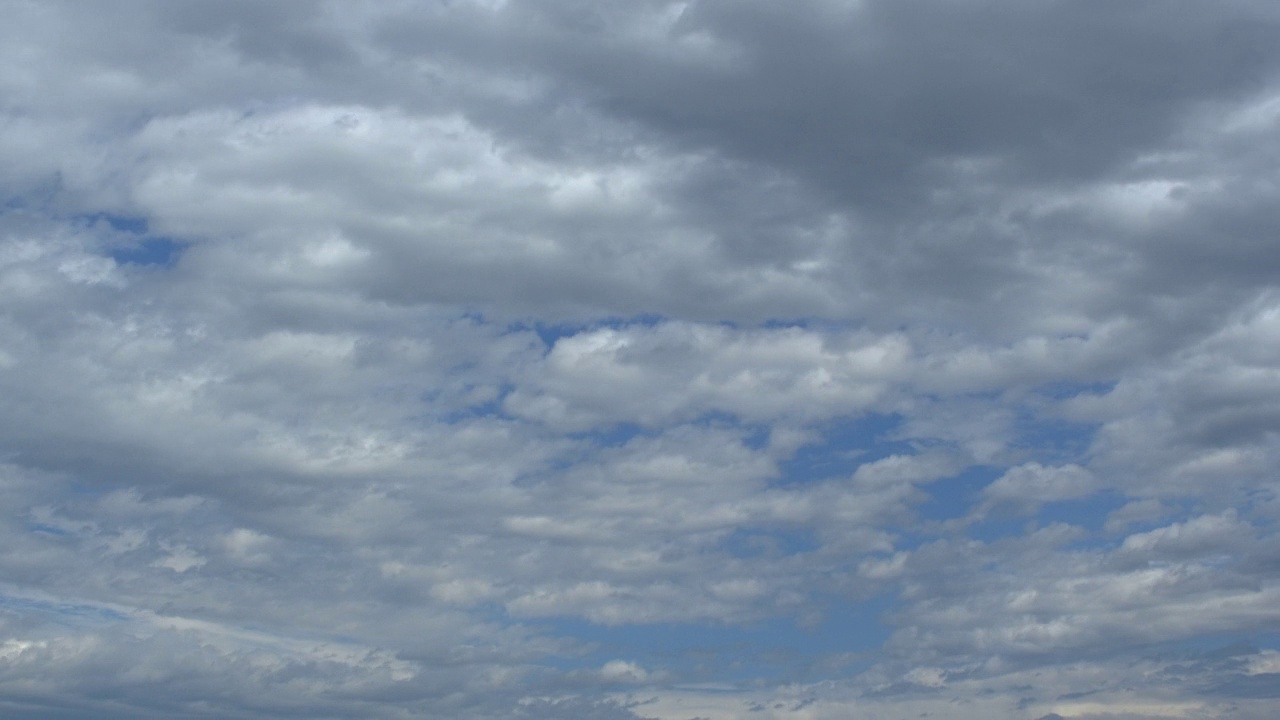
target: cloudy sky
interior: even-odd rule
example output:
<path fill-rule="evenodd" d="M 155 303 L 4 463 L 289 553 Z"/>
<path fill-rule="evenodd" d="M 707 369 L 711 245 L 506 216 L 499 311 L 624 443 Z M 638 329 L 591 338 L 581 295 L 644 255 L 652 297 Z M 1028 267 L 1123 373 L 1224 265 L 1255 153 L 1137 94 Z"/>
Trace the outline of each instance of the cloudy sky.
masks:
<path fill-rule="evenodd" d="M 1269 719 L 1280 698 L 1280 7 L 1274 0 L 719 0 L 115 1 L 0 0 L 0 716 L 19 719 L 267 718 L 545 720 Z"/>

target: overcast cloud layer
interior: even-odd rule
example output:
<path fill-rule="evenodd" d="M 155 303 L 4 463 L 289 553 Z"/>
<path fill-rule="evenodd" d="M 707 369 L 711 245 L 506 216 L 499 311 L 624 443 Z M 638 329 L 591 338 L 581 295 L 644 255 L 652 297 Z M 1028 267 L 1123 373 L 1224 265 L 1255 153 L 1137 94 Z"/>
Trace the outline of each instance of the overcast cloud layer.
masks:
<path fill-rule="evenodd" d="M 1270 0 L 1056 2 L 1048 0 L 466 0 L 358 2 L 0 0 L 0 712 L 5 718 L 426 718 L 558 720 L 1271 719 L 1280 699 L 1280 4 Z"/>

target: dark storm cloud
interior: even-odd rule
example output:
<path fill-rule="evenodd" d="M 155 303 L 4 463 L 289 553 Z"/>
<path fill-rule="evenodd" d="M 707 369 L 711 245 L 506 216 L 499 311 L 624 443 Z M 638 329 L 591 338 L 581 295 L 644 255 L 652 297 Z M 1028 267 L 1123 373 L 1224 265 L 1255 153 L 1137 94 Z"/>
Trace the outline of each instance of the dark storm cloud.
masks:
<path fill-rule="evenodd" d="M 614 35 L 601 28 L 628 27 L 645 8 L 656 15 L 657 2 L 624 8 L 568 3 L 510 3 L 493 16 L 488 34 L 468 27 L 459 36 L 429 21 L 394 24 L 383 35 L 408 52 L 453 54 L 481 61 L 527 61 L 566 93 L 674 139 L 782 169 L 817 184 L 839 205 L 875 213 L 921 201 L 958 178 L 944 174 L 950 161 L 994 162 L 998 181 L 1058 184 L 1092 180 L 1168 143 L 1191 111 L 1208 104 L 1238 100 L 1263 89 L 1275 76 L 1280 57 L 1274 43 L 1280 16 L 1266 3 L 863 2 L 842 3 L 814 1 L 782 5 L 765 2 L 707 2 L 687 4 L 656 43 Z"/>
<path fill-rule="evenodd" d="M 1070 298 L 1038 297 L 1043 274 L 1056 267 L 1166 294 L 1253 277 L 1263 283 L 1278 219 L 1265 202 L 1243 200 L 1217 181 L 1269 196 L 1262 169 L 1241 158 L 1222 168 L 1223 153 L 1203 121 L 1266 90 L 1280 69 L 1275 8 L 1259 3 L 809 3 L 707 2 L 681 6 L 518 3 L 453 16 L 482 22 L 456 27 L 436 14 L 386 23 L 378 36 L 401 51 L 497 68 L 518 64 L 531 90 L 505 107 L 474 105 L 468 115 L 515 145 L 542 157 L 609 158 L 614 149 L 575 125 L 585 109 L 621 124 L 613 148 L 645 144 L 703 155 L 695 174 L 657 178 L 661 196 L 716 239 L 718 261 L 734 266 L 821 261 L 829 268 L 818 281 L 841 299 L 834 305 L 802 301 L 784 312 L 805 314 L 851 313 L 863 320 L 940 311 L 925 306 L 918 293 L 969 308 L 945 317 L 963 323 L 973 306 L 1001 303 L 999 322 L 1008 322 L 1010 294 L 1034 304 L 1066 302 L 1095 319 L 1117 314 L 1151 314 L 1128 295 Z M 1190 206 L 1175 225 L 1141 229 L 1101 217 L 1089 204 L 1054 201 L 1110 185 L 1137 184 L 1167 180 L 1169 196 Z M 697 312 L 638 294 L 632 301 L 664 312 Z M 826 218 L 842 218 L 825 244 L 811 240 Z M 550 117 L 566 134 L 546 137 L 536 129 Z M 715 290 L 744 302 L 742 290 L 729 285 Z M 1275 141 L 1249 136 L 1250 153 Z M 664 288 L 682 295 L 699 289 L 668 284 Z M 795 182 L 817 194 L 797 194 Z M 1222 231 L 1234 233 L 1223 251 Z"/>

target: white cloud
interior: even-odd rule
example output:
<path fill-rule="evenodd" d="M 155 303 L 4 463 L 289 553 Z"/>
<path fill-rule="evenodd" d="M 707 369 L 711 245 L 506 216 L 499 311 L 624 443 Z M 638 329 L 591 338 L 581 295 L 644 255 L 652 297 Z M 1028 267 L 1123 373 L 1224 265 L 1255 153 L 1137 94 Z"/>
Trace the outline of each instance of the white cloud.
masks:
<path fill-rule="evenodd" d="M 787 419 L 811 420 L 870 411 L 908 371 L 910 344 L 900 335 L 842 338 L 797 328 L 741 332 L 719 327 L 681 323 L 665 323 L 652 328 L 600 329 L 558 339 L 532 381 L 535 391 L 516 390 L 504 403 L 512 413 L 569 429 L 581 429 L 604 423 L 629 422 L 652 426 L 692 419 L 713 412 L 731 413 L 749 421 L 765 422 Z"/>
<path fill-rule="evenodd" d="M 977 512 L 984 513 L 996 508 L 1007 506 L 1022 514 L 1031 514 L 1044 503 L 1067 500 L 1077 500 L 1088 496 L 1099 487 L 1099 483 L 1087 469 L 1073 464 L 1060 467 L 1046 467 L 1035 461 L 1011 469 L 984 489 L 984 501 Z"/>
<path fill-rule="evenodd" d="M 1276 593 L 1280 396 L 1275 114 L 1280 18 L 1270 5 L 1233 0 L 1185 11 L 994 2 L 978 14 L 961 3 L 727 2 L 163 3 L 127 0 L 112 8 L 61 2 L 11 4 L 0 41 L 0 508 L 0 714 L 20 718 L 331 715 L 335 717 L 622 718 L 1075 717 L 1271 716 Z M 1263 643 L 1201 652 L 1215 638 Z"/>
<path fill-rule="evenodd" d="M 607 662 L 600 668 L 599 673 L 601 679 L 614 682 L 633 683 L 644 683 L 650 678 L 650 673 L 635 663 L 621 660 L 612 660 Z"/>

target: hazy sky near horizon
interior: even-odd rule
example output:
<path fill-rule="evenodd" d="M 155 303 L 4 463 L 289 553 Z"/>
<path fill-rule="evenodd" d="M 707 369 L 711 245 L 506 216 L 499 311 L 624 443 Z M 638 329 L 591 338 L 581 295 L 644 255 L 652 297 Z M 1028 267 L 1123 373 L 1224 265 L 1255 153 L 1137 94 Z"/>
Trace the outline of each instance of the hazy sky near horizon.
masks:
<path fill-rule="evenodd" d="M 281 2 L 0 0 L 0 716 L 18 719 L 266 718 L 524 720 L 918 720 L 1271 720 L 1280 701 L 1280 6 L 1273 0 L 1067 2 L 1046 0 L 496 0 Z"/>

